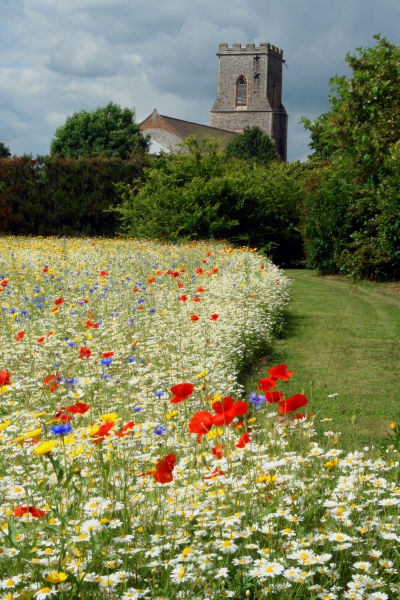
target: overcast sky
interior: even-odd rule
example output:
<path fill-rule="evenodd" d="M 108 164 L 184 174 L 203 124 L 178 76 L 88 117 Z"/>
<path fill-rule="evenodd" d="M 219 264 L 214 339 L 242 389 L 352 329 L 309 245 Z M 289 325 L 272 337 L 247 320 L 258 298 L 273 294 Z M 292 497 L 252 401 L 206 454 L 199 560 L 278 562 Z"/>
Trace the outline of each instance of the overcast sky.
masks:
<path fill-rule="evenodd" d="M 0 0 L 0 140 L 10 147 L 12 154 L 47 154 L 53 133 L 74 111 L 91 110 L 113 101 L 124 107 L 134 107 L 139 122 L 156 108 L 161 114 L 209 125 L 209 111 L 215 99 L 217 86 L 217 52 L 219 43 L 268 42 L 282 49 L 289 69 L 284 68 L 283 101 L 289 116 L 288 159 L 304 159 L 308 153 L 308 136 L 298 122 L 303 114 L 313 119 L 326 110 L 330 76 L 348 73 L 344 56 L 359 46 L 374 45 L 373 35 L 379 33 L 400 46 L 400 0 L 7 0 Z"/>

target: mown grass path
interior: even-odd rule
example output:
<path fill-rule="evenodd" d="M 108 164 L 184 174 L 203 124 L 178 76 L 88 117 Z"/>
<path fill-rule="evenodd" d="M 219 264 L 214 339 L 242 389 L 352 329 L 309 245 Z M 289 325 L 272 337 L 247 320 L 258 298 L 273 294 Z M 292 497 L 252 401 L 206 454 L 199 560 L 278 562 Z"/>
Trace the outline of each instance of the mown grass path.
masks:
<path fill-rule="evenodd" d="M 311 271 L 286 270 L 284 274 L 292 280 L 292 297 L 286 312 L 287 320 L 284 332 L 274 343 L 271 355 L 261 360 L 246 381 L 246 390 L 255 389 L 257 380 L 274 364 L 285 363 L 296 373 L 291 381 L 280 387 L 289 395 L 304 391 L 310 400 L 309 411 L 317 414 L 318 419 L 328 417 L 333 420 L 326 424 L 329 430 L 342 432 L 341 445 L 350 448 L 367 445 L 379 445 L 381 436 L 385 437 L 390 421 L 400 421 L 400 297 L 381 293 L 368 287 L 334 279 L 319 277 Z"/>

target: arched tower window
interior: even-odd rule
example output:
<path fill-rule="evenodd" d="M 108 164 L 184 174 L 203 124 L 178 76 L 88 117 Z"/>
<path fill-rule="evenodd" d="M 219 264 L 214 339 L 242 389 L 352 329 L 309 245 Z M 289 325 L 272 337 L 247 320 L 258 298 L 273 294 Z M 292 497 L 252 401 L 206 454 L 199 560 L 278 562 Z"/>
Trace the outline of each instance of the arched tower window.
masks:
<path fill-rule="evenodd" d="M 236 105 L 237 107 L 246 106 L 247 104 L 247 82 L 245 77 L 244 76 L 240 76 L 237 81 L 236 84 Z"/>

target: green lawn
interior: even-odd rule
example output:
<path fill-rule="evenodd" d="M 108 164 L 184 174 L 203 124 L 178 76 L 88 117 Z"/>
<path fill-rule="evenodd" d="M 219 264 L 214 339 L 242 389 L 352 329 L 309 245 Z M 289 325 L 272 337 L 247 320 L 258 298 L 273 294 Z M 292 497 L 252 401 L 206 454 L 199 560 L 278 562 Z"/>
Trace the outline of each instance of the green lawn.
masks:
<path fill-rule="evenodd" d="M 379 292 L 371 287 L 334 279 L 318 277 L 313 271 L 286 270 L 284 274 L 292 280 L 292 296 L 286 312 L 286 326 L 280 338 L 276 340 L 270 354 L 259 362 L 245 382 L 247 391 L 255 390 L 257 380 L 262 377 L 273 364 L 287 363 L 296 375 L 280 388 L 289 395 L 304 391 L 310 400 L 309 411 L 317 414 L 318 420 L 325 417 L 333 418 L 331 422 L 324 424 L 324 429 L 342 432 L 341 445 L 350 448 L 367 445 L 379 445 L 381 436 L 385 437 L 390 421 L 400 421 L 400 297 Z"/>

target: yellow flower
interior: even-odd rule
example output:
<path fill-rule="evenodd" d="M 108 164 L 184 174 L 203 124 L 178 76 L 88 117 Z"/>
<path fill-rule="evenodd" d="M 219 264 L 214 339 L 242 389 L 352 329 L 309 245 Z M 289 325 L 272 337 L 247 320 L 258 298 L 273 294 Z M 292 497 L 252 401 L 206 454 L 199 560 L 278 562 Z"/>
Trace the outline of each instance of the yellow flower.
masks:
<path fill-rule="evenodd" d="M 53 314 L 57 313 L 59 309 L 58 310 L 58 306 L 53 306 L 51 309 L 51 313 Z"/>
<path fill-rule="evenodd" d="M 389 425 L 390 429 L 394 430 L 395 428 L 396 430 L 397 424 L 395 422 L 391 422 Z"/>
<path fill-rule="evenodd" d="M 0 431 L 2 431 L 6 429 L 11 423 L 11 420 L 8 420 L 0 424 Z"/>
<path fill-rule="evenodd" d="M 203 371 L 197 374 L 198 379 L 199 378 L 203 378 L 207 376 L 209 371 L 208 370 L 204 370 L 206 371 Z"/>
<path fill-rule="evenodd" d="M 337 460 L 339 459 L 333 459 L 335 460 L 327 461 L 328 462 L 324 463 L 324 467 L 326 468 L 330 468 L 332 469 L 336 467 L 339 461 Z"/>
<path fill-rule="evenodd" d="M 261 475 L 257 480 L 257 482 L 263 482 L 272 483 L 276 481 L 277 480 L 277 476 L 276 475 L 270 476 L 272 475 Z"/>
<path fill-rule="evenodd" d="M 212 402 L 212 404 L 221 400 L 222 399 L 222 395 L 220 394 L 215 394 L 213 398 L 211 402 Z"/>
<path fill-rule="evenodd" d="M 6 385 L 2 385 L 4 386 L 0 386 L 0 392 L 3 394 L 7 393 L 9 389 L 10 386 Z"/>
<path fill-rule="evenodd" d="M 57 571 L 50 573 L 45 577 L 44 580 L 53 584 L 58 584 L 64 582 L 68 577 L 69 576 L 65 573 L 61 572 L 55 572 Z"/>
<path fill-rule="evenodd" d="M 35 418 L 39 418 L 46 415 L 47 414 L 44 410 L 43 412 L 35 413 L 32 414 L 32 417 Z"/>
<path fill-rule="evenodd" d="M 177 409 L 172 411 L 166 414 L 166 418 L 169 419 L 170 419 L 177 415 L 178 413 Z"/>
<path fill-rule="evenodd" d="M 95 435 L 96 435 L 100 428 L 100 426 L 99 425 L 95 425 L 91 427 L 88 432 L 88 436 L 91 437 Z"/>
<path fill-rule="evenodd" d="M 102 415 L 100 418 L 101 420 L 106 422 L 111 421 L 115 421 L 119 418 L 118 417 L 117 413 L 109 413 Z"/>
<path fill-rule="evenodd" d="M 18 437 L 13 440 L 15 442 L 20 442 L 25 440 L 26 439 L 38 437 L 41 433 L 42 431 L 42 427 L 40 427 L 25 433 Z"/>
<path fill-rule="evenodd" d="M 48 454 L 54 449 L 57 444 L 57 441 L 48 441 L 35 448 L 34 453 L 40 455 Z"/>

